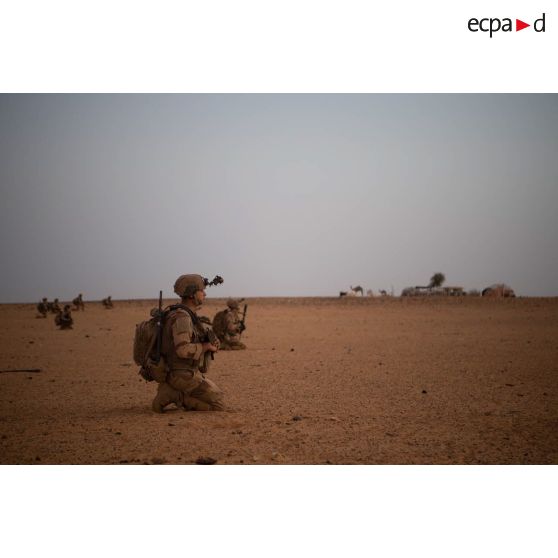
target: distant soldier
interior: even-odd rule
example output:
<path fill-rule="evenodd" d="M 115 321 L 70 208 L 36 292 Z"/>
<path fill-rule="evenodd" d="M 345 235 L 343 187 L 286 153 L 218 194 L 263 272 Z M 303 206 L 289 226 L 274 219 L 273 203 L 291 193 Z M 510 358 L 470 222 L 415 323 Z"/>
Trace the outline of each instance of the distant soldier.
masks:
<path fill-rule="evenodd" d="M 107 309 L 111 309 L 114 307 L 110 294 L 108 297 L 102 300 L 102 302 L 103 306 Z"/>
<path fill-rule="evenodd" d="M 39 317 L 45 318 L 47 317 L 48 309 L 48 300 L 45 296 L 40 303 L 37 304 L 37 311 L 39 312 L 39 316 L 36 317 L 40 318 Z"/>
<path fill-rule="evenodd" d="M 246 345 L 240 341 L 241 334 L 246 328 L 244 320 L 247 307 L 245 304 L 244 316 L 240 319 L 239 312 L 239 303 L 243 300 L 228 299 L 227 304 L 228 308 L 217 313 L 213 320 L 213 330 L 218 337 L 221 343 L 220 350 L 242 350 L 246 349 Z"/>
<path fill-rule="evenodd" d="M 83 310 L 85 309 L 83 300 L 82 295 L 82 293 L 78 293 L 80 294 L 75 298 L 74 298 L 72 302 L 74 305 L 76 310 Z"/>
<path fill-rule="evenodd" d="M 73 317 L 72 319 L 70 305 L 65 305 L 64 310 L 58 313 L 55 318 L 55 324 L 62 330 L 68 329 L 72 329 L 73 321 Z"/>
<path fill-rule="evenodd" d="M 57 298 L 56 297 L 52 303 L 49 303 L 49 311 L 52 313 L 57 314 L 61 312 L 62 310 L 59 305 L 59 299 Z"/>

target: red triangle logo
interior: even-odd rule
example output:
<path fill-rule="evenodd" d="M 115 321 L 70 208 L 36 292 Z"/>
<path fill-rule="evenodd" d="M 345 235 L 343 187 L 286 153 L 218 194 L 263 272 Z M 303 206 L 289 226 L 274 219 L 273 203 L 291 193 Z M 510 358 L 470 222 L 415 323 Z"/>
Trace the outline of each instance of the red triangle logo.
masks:
<path fill-rule="evenodd" d="M 528 24 L 518 19 L 516 19 L 516 31 L 519 31 L 526 28 L 530 26 L 530 24 Z"/>

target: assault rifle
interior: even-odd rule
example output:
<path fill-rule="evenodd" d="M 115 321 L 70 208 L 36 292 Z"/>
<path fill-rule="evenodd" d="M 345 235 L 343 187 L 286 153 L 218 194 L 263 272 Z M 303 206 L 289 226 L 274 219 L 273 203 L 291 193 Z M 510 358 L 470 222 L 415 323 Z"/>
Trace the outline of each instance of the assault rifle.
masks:
<path fill-rule="evenodd" d="M 203 356 L 203 363 L 201 368 L 201 372 L 205 374 L 209 372 L 210 365 L 212 360 L 214 360 L 214 352 L 206 351 Z M 214 332 L 211 326 L 206 328 L 205 342 L 208 342 L 218 347 L 220 342 L 217 336 Z"/>
<path fill-rule="evenodd" d="M 242 319 L 241 319 L 239 323 L 240 327 L 240 332 L 239 337 L 242 333 L 246 328 L 245 322 L 247 310 L 247 304 L 244 305 L 244 306 Z"/>
<path fill-rule="evenodd" d="M 138 328 L 145 324 L 152 324 L 155 319 L 155 334 L 148 334 L 150 341 L 146 353 L 140 357 L 142 361 L 139 373 L 142 378 L 149 382 L 155 380 L 159 382 L 164 381 L 166 374 L 166 365 L 161 354 L 163 324 L 165 313 L 162 307 L 162 291 L 160 291 L 159 298 L 158 308 L 153 308 L 150 313 L 152 319 L 147 322 L 142 322 L 136 329 L 136 336 L 134 340 L 134 355 L 136 350 L 136 343 L 141 343 L 142 336 L 138 334 Z"/>
<path fill-rule="evenodd" d="M 209 323 L 209 327 L 206 328 L 206 341 L 218 347 L 220 342 L 217 336 L 213 330 L 211 322 L 208 319 Z M 204 360 L 202 368 L 202 372 L 208 373 L 210 363 L 210 359 L 214 361 L 214 353 L 208 350 L 204 355 Z M 224 280 L 221 276 L 217 275 L 209 282 L 207 278 L 203 278 L 203 282 L 206 287 L 211 286 L 222 284 Z"/>
<path fill-rule="evenodd" d="M 162 289 L 159 295 L 159 299 L 158 308 L 154 317 L 156 318 L 156 335 L 155 352 L 151 358 L 154 363 L 158 364 L 161 358 L 162 333 L 163 325 L 163 315 L 164 317 L 162 306 Z"/>
<path fill-rule="evenodd" d="M 217 336 L 213 330 L 211 321 L 206 316 L 199 316 L 189 308 L 183 305 L 170 306 L 171 309 L 176 308 L 180 308 L 184 310 L 189 314 L 196 329 L 201 338 L 202 344 L 207 342 L 219 347 L 220 342 Z M 214 353 L 211 351 L 206 351 L 203 355 L 203 361 L 199 370 L 204 374 L 208 372 L 210 367 L 211 361 L 214 360 Z"/>

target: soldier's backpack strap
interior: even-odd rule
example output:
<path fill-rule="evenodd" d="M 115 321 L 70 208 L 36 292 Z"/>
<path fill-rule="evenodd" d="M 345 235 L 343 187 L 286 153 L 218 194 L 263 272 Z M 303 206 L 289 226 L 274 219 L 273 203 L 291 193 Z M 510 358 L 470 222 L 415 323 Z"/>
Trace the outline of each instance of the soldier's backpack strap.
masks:
<path fill-rule="evenodd" d="M 191 317 L 192 321 L 195 326 L 200 326 L 201 322 L 198 316 L 191 309 L 184 305 L 180 304 L 176 304 L 168 307 L 168 312 L 170 312 L 179 309 L 185 310 L 189 315 Z"/>
<path fill-rule="evenodd" d="M 168 307 L 167 309 L 169 313 L 175 310 L 179 309 L 183 310 L 188 313 L 193 323 L 194 329 L 199 337 L 202 341 L 207 335 L 207 330 L 199 316 L 189 308 L 187 306 L 180 304 L 176 304 Z"/>

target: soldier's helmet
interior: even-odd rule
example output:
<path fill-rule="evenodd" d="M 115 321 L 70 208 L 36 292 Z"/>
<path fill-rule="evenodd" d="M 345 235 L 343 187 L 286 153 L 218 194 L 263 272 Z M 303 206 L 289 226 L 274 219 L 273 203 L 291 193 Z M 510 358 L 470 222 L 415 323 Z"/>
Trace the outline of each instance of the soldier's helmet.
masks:
<path fill-rule="evenodd" d="M 54 301 L 54 303 L 59 303 L 59 299 L 57 298 L 55 298 Z"/>
<path fill-rule="evenodd" d="M 43 297 L 42 300 L 43 302 L 47 302 L 48 299 L 45 297 Z"/>
<path fill-rule="evenodd" d="M 199 290 L 204 290 L 206 286 L 204 279 L 201 275 L 193 274 L 189 274 L 185 275 L 182 275 L 175 281 L 174 288 L 175 293 L 182 298 L 188 298 L 194 295 Z"/>
<path fill-rule="evenodd" d="M 232 310 L 238 310 L 239 308 L 239 301 L 235 299 L 229 298 L 226 303 L 228 307 Z"/>

